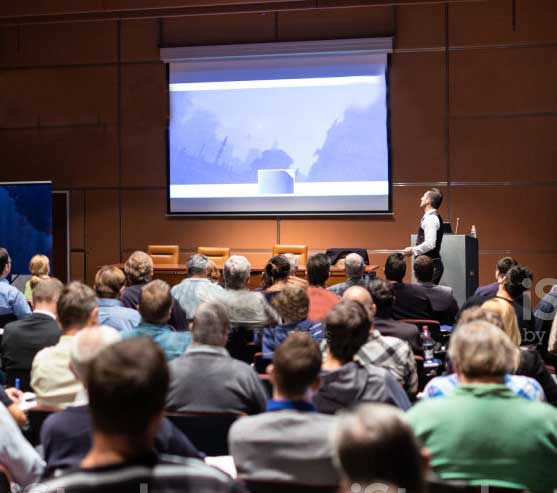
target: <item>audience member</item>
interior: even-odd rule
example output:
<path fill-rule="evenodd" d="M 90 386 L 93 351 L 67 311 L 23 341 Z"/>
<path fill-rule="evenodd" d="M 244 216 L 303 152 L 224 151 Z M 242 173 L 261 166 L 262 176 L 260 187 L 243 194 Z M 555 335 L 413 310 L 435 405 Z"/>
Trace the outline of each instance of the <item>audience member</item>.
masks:
<path fill-rule="evenodd" d="M 138 325 L 141 318 L 137 310 L 125 307 L 120 299 L 125 288 L 125 275 L 121 269 L 113 266 L 104 266 L 96 273 L 94 286 L 97 297 L 97 302 L 99 309 L 99 323 L 107 325 L 121 331 L 127 330 Z"/>
<path fill-rule="evenodd" d="M 175 332 L 168 323 L 172 306 L 172 298 L 169 285 L 165 282 L 161 280 L 154 280 L 142 287 L 138 309 L 141 317 L 141 323 L 133 328 L 122 333 L 124 339 L 144 336 L 149 337 L 159 344 L 169 361 L 182 355 L 191 343 L 191 332 Z"/>
<path fill-rule="evenodd" d="M 64 408 L 72 403 L 83 388 L 81 384 L 70 370 L 70 352 L 72 340 L 81 329 L 98 325 L 98 308 L 96 302 L 95 294 L 91 288 L 79 282 L 72 282 L 64 288 L 57 302 L 57 313 L 62 332 L 59 342 L 54 346 L 45 348 L 38 352 L 33 360 L 31 374 L 31 386 L 37 397 L 37 403 L 40 405 Z"/>
<path fill-rule="evenodd" d="M 385 275 L 387 280 L 391 282 L 394 292 L 394 302 L 392 308 L 392 316 L 396 319 L 433 319 L 433 309 L 425 289 L 421 286 L 414 284 L 404 283 L 403 280 L 406 273 L 406 260 L 403 254 L 399 253 L 394 253 L 387 258 L 385 266 Z"/>
<path fill-rule="evenodd" d="M 87 367 L 86 383 L 89 396 L 89 407 L 92 425 L 92 448 L 75 471 L 43 483 L 40 487 L 41 493 L 65 491 L 65 493 L 139 491 L 146 488 L 152 493 L 160 493 L 180 491 L 185 493 L 210 492 L 232 493 L 239 490 L 227 475 L 197 459 L 168 456 L 160 457 L 153 452 L 156 437 L 160 430 L 169 379 L 168 367 L 162 350 L 148 338 L 137 338 L 116 343 L 102 350 Z"/>
<path fill-rule="evenodd" d="M 409 343 L 414 353 L 421 352 L 421 342 L 418 328 L 415 325 L 402 322 L 393 318 L 392 311 L 395 298 L 395 293 L 392 284 L 382 279 L 377 278 L 371 280 L 369 286 L 369 290 L 376 308 L 374 323 L 374 327 L 384 336 L 389 336 L 401 339 Z"/>
<path fill-rule="evenodd" d="M 498 291 L 499 285 L 503 280 L 506 274 L 510 269 L 519 264 L 516 260 L 511 257 L 506 256 L 499 259 L 496 264 L 495 277 L 495 282 L 487 285 L 478 287 L 475 292 L 473 296 L 478 296 L 486 298 L 490 298 L 496 296 Z"/>
<path fill-rule="evenodd" d="M 35 287 L 40 281 L 49 277 L 50 271 L 50 262 L 48 257 L 41 254 L 39 254 L 32 257 L 29 263 L 29 270 L 32 277 L 29 281 L 26 282 L 24 295 L 27 302 L 32 302 L 32 292 Z"/>
<path fill-rule="evenodd" d="M 309 310 L 307 318 L 310 320 L 321 321 L 325 319 L 332 308 L 339 302 L 340 298 L 334 293 L 326 289 L 326 282 L 329 277 L 330 271 L 330 260 L 328 256 L 323 253 L 318 253 L 309 257 L 307 264 L 307 276 L 309 285 L 307 292 L 309 299 Z"/>
<path fill-rule="evenodd" d="M 209 259 L 208 261 L 207 272 L 207 277 L 210 281 L 214 283 L 214 284 L 221 285 L 221 275 L 220 271 L 214 261 L 213 261 Z"/>
<path fill-rule="evenodd" d="M 87 454 L 91 447 L 91 438 L 92 426 L 87 397 L 80 405 L 71 406 L 60 412 L 51 414 L 45 421 L 41 429 L 41 442 L 43 446 L 45 459 L 47 463 L 46 476 L 69 469 L 76 468 Z M 79 332 L 73 340 L 71 350 L 71 369 L 87 389 L 87 372 L 90 364 L 103 349 L 121 340 L 121 336 L 114 328 L 107 326 L 91 329 L 85 329 Z M 189 440 L 167 419 L 163 419 L 161 427 L 155 439 L 156 450 L 162 453 L 201 458 Z"/>
<path fill-rule="evenodd" d="M 5 326 L 1 344 L 2 364 L 4 371 L 11 372 L 30 372 L 35 355 L 44 348 L 57 344 L 61 335 L 60 328 L 56 320 L 57 316 L 57 302 L 64 288 L 63 284 L 55 278 L 48 278 L 39 282 L 32 291 L 33 303 L 34 310 L 31 316 L 25 319 L 12 322 Z"/>
<path fill-rule="evenodd" d="M 288 278 L 288 284 L 299 286 L 305 289 L 309 286 L 306 280 L 297 276 L 299 265 L 299 255 L 292 253 L 285 253 L 284 256 L 288 259 L 290 266 L 290 274 Z"/>
<path fill-rule="evenodd" d="M 504 384 L 505 376 L 514 370 L 516 347 L 504 332 L 491 324 L 480 321 L 458 326 L 451 338 L 449 354 L 461 384 L 452 394 L 440 399 L 432 399 L 420 403 L 410 410 L 407 417 L 422 445 L 432 453 L 432 465 L 434 472 L 444 479 L 464 480 L 476 485 L 485 484 L 537 491 L 551 491 L 557 484 L 557 469 L 553 466 L 557 460 L 557 412 L 545 403 L 527 401 L 518 397 Z"/>
<path fill-rule="evenodd" d="M 283 323 L 275 327 L 265 328 L 263 333 L 262 350 L 266 358 L 272 358 L 272 354 L 275 350 L 288 336 L 293 331 L 301 331 L 308 332 L 316 342 L 321 342 L 324 337 L 323 323 L 309 320 L 307 318 L 309 307 L 309 299 L 306 291 L 302 287 L 291 285 L 287 285 L 272 301 L 273 305 L 282 319 Z"/>
<path fill-rule="evenodd" d="M 277 349 L 274 354 L 273 364 L 270 368 L 270 377 L 273 384 L 273 399 L 267 403 L 267 412 L 256 416 L 241 418 L 234 423 L 229 434 L 230 449 L 240 478 L 250 480 L 291 482 L 310 485 L 336 485 L 339 479 L 333 464 L 333 452 L 329 438 L 334 426 L 335 418 L 318 413 L 311 403 L 313 395 L 319 387 L 319 374 L 321 366 L 321 354 L 317 345 L 306 332 L 293 332 Z"/>
<path fill-rule="evenodd" d="M 26 488 L 30 485 L 39 481 L 44 470 L 45 464 L 40 456 L 24 437 L 22 433 L 6 408 L 4 404 L 0 404 L 0 463 L 8 472 L 12 480 L 22 488 Z"/>
<path fill-rule="evenodd" d="M 130 256 L 126 262 L 124 268 L 127 286 L 121 298 L 124 307 L 137 310 L 140 301 L 141 289 L 149 282 L 153 279 L 153 274 L 154 268 L 152 258 L 146 253 L 142 251 L 135 251 Z M 172 307 L 170 319 L 168 323 L 178 331 L 185 331 L 188 327 L 187 315 L 173 296 L 172 301 Z"/>
<path fill-rule="evenodd" d="M 504 383 L 512 392 L 518 396 L 528 400 L 539 401 L 545 401 L 545 394 L 540 384 L 534 379 L 526 376 L 513 374 L 505 375 Z M 464 311 L 460 317 L 458 325 L 462 325 L 477 321 L 483 321 L 496 326 L 504 330 L 511 339 L 514 337 L 516 342 L 520 340 L 520 335 L 515 321 L 515 329 L 505 329 L 505 325 L 498 313 L 478 307 L 473 307 Z M 434 378 L 428 382 L 422 394 L 422 399 L 441 397 L 452 394 L 459 384 L 458 376 L 454 373 Z M 520 357 L 517 350 L 515 364 L 518 365 Z M 510 312 L 514 315 L 512 308 Z"/>
<path fill-rule="evenodd" d="M 407 393 L 413 396 L 417 394 L 418 388 L 418 381 L 415 357 L 408 343 L 396 337 L 383 336 L 379 331 L 374 328 L 374 314 L 376 309 L 369 291 L 361 286 L 352 286 L 344 292 L 343 299 L 359 302 L 369 310 L 370 324 L 368 341 L 363 345 L 355 356 L 355 360 L 364 365 L 375 365 L 390 370 Z"/>
<path fill-rule="evenodd" d="M 24 393 L 19 389 L 13 387 L 4 389 L 0 384 L 0 403 L 4 405 L 14 420 L 20 427 L 24 427 L 28 422 L 27 417 L 24 411 L 23 412 L 19 406 Z"/>
<path fill-rule="evenodd" d="M 171 411 L 188 412 L 210 412 L 255 414 L 264 411 L 266 402 L 265 391 L 255 371 L 244 362 L 231 358 L 225 347 L 228 338 L 229 322 L 225 308 L 219 303 L 204 303 L 198 307 L 193 322 L 192 331 L 193 343 L 183 355 L 170 363 L 171 381 L 167 401 L 167 409 Z"/>
<path fill-rule="evenodd" d="M 274 325 L 277 321 L 277 315 L 265 299 L 264 295 L 260 292 L 253 292 L 248 289 L 248 284 L 250 277 L 250 271 L 251 267 L 247 258 L 243 256 L 233 255 L 228 258 L 224 265 L 224 271 L 225 289 L 219 299 L 223 301 L 227 309 L 229 318 L 231 324 L 243 325 Z"/>
<path fill-rule="evenodd" d="M 188 277 L 179 284 L 173 287 L 171 292 L 190 319 L 194 318 L 197 307 L 204 302 L 217 301 L 222 294 L 222 287 L 212 282 L 208 277 L 209 259 L 204 254 L 195 254 L 188 259 L 186 266 Z"/>
<path fill-rule="evenodd" d="M 452 326 L 454 322 L 459 309 L 458 304 L 454 296 L 452 287 L 447 286 L 437 285 L 432 282 L 434 269 L 433 260 L 425 255 L 417 257 L 414 261 L 414 273 L 417 280 L 417 284 L 424 288 L 432 306 L 434 320 L 438 320 L 440 324 Z"/>
<path fill-rule="evenodd" d="M 4 327 L 8 323 L 20 319 L 25 318 L 31 314 L 31 310 L 22 293 L 16 288 L 10 284 L 7 278 L 10 274 L 11 270 L 11 259 L 7 250 L 0 247 L 0 327 Z"/>
<path fill-rule="evenodd" d="M 362 404 L 352 412 L 343 414 L 339 419 L 334 435 L 334 445 L 339 468 L 342 472 L 341 493 L 354 493 L 352 485 L 359 484 L 358 491 L 365 492 L 370 484 L 377 487 L 372 491 L 391 492 L 396 493 L 402 491 L 417 493 L 425 491 L 424 484 L 429 464 L 429 454 L 421 449 L 412 429 L 408 424 L 403 413 L 393 407 L 382 404 Z"/>
<path fill-rule="evenodd" d="M 271 258 L 266 265 L 263 274 L 263 290 L 266 300 L 270 302 L 274 296 L 276 296 L 288 283 L 290 272 L 290 263 L 287 257 L 281 254 L 282 255 L 276 255 Z"/>
<path fill-rule="evenodd" d="M 360 349 L 368 340 L 371 321 L 369 312 L 361 303 L 344 299 L 334 307 L 328 315 L 325 323 L 328 348 L 326 353 L 321 376 L 321 387 L 314 397 L 313 402 L 317 409 L 321 412 L 332 414 L 339 409 L 349 407 L 361 402 L 382 402 L 395 405 L 405 410 L 411 406 L 407 396 L 400 385 L 390 371 L 374 365 L 363 365 L 353 360 Z"/>
<path fill-rule="evenodd" d="M 367 282 L 364 277 L 365 267 L 364 259 L 357 253 L 350 253 L 345 258 L 344 266 L 347 279 L 345 282 L 339 283 L 331 286 L 327 289 L 340 297 L 342 297 L 345 291 L 352 286 L 360 286 L 367 287 Z"/>
<path fill-rule="evenodd" d="M 542 339 L 538 345 L 541 354 L 545 356 L 548 347 L 552 325 L 557 317 L 555 316 L 557 312 L 557 283 L 551 287 L 551 289 L 542 298 L 534 310 L 534 330 L 536 334 L 543 334 Z M 550 363 L 557 363 L 557 359 L 555 357 L 555 351 L 552 351 Z M 554 337 L 552 345 L 556 344 Z"/>

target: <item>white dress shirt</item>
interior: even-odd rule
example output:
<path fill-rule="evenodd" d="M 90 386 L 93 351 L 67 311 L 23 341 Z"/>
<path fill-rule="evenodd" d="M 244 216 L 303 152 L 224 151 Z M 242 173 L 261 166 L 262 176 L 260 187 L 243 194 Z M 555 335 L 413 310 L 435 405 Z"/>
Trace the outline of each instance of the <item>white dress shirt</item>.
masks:
<path fill-rule="evenodd" d="M 440 221 L 435 209 L 432 209 L 424 214 L 421 220 L 421 226 L 424 231 L 424 242 L 412 248 L 414 256 L 420 256 L 434 249 L 436 245 L 437 233 L 441 226 Z"/>

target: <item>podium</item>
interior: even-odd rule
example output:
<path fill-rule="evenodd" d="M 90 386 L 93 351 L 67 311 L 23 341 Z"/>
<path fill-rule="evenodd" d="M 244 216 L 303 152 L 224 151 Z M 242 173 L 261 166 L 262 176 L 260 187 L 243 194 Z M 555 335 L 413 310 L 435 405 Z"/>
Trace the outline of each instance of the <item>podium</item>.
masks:
<path fill-rule="evenodd" d="M 478 286 L 479 280 L 479 251 L 477 238 L 464 235 L 444 234 L 441 249 L 441 255 L 444 266 L 444 272 L 440 282 L 441 285 L 449 286 L 453 288 L 455 298 L 461 307 L 464 301 L 474 293 Z M 416 246 L 416 235 L 411 235 L 411 245 Z M 416 282 L 413 270 L 413 257 L 412 260 L 412 281 Z"/>

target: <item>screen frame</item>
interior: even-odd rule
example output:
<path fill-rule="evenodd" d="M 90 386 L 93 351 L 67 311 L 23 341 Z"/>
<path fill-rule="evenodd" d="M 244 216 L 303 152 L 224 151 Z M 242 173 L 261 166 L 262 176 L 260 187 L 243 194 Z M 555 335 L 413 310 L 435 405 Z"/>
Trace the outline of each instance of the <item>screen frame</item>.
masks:
<path fill-rule="evenodd" d="M 168 110 L 170 116 L 170 63 L 175 62 L 228 59 L 243 59 L 253 57 L 283 55 L 288 54 L 292 55 L 356 53 L 384 53 L 387 57 L 385 74 L 386 92 L 386 121 L 388 160 L 387 165 L 388 187 L 387 210 L 325 211 L 268 211 L 248 212 L 244 211 L 186 212 L 171 212 L 170 181 L 170 118 L 168 118 L 165 131 L 166 153 L 166 218 L 184 217 L 195 218 L 295 218 L 305 219 L 329 217 L 342 218 L 369 216 L 390 217 L 394 216 L 393 205 L 392 157 L 391 136 L 390 74 L 393 37 L 337 40 L 326 40 L 302 42 L 286 42 L 190 47 L 160 48 L 161 60 L 166 64 L 166 90 Z"/>

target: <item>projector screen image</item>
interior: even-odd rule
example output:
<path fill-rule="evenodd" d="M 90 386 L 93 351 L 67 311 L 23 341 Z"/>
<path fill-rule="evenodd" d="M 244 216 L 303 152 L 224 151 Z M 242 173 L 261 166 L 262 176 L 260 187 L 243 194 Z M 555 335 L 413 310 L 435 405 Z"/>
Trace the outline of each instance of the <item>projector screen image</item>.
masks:
<path fill-rule="evenodd" d="M 318 63 L 284 57 L 271 63 L 249 63 L 245 61 L 205 62 L 193 67 L 187 64 L 171 64 L 169 150 L 169 213 L 194 214 L 306 214 L 388 212 L 390 202 L 386 56 L 377 64 L 377 54 L 372 58 L 335 56 L 318 58 Z"/>

